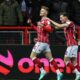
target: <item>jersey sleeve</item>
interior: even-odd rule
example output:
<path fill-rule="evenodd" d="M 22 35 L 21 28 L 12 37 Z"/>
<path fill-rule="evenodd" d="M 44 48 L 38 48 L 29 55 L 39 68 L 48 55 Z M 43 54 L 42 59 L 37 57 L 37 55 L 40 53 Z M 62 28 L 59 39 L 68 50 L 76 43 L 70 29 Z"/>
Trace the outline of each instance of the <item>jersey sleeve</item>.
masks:
<path fill-rule="evenodd" d="M 37 26 L 33 25 L 32 24 L 32 29 L 35 30 L 37 30 Z"/>
<path fill-rule="evenodd" d="M 44 30 L 48 32 L 52 32 L 52 28 L 50 24 L 50 21 L 46 20 L 44 23 Z"/>

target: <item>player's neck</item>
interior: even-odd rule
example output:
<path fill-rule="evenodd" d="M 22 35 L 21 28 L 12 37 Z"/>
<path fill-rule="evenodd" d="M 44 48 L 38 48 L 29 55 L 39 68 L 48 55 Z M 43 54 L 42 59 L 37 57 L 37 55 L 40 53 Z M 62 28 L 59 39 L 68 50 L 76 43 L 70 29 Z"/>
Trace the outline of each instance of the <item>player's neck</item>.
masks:
<path fill-rule="evenodd" d="M 48 18 L 47 17 L 47 16 L 43 16 L 42 19 Z"/>

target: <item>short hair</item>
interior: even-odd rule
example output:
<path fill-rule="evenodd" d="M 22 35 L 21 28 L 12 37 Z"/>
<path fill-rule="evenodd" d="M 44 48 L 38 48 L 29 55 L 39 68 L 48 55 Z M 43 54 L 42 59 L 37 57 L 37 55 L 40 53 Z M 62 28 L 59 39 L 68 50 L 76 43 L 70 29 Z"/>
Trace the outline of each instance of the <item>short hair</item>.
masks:
<path fill-rule="evenodd" d="M 69 18 L 69 13 L 65 12 L 62 12 L 59 14 L 65 16 Z"/>
<path fill-rule="evenodd" d="M 46 9 L 44 10 L 49 11 L 49 8 L 46 6 L 42 6 L 41 9 Z"/>

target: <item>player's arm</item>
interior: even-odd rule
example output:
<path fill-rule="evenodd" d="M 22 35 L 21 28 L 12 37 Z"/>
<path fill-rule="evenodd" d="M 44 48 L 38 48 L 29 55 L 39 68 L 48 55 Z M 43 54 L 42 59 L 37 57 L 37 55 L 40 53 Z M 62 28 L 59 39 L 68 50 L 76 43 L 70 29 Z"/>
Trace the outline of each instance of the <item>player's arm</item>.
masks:
<path fill-rule="evenodd" d="M 44 30 L 48 32 L 52 32 L 52 29 L 50 25 L 46 25 L 48 26 L 44 27 Z"/>
<path fill-rule="evenodd" d="M 28 19 L 27 23 L 29 23 L 31 27 L 35 30 L 37 30 L 37 26 L 36 26 L 32 23 L 31 19 Z"/>
<path fill-rule="evenodd" d="M 52 32 L 53 29 L 52 28 L 50 24 L 50 21 L 48 21 L 45 23 L 44 30 L 48 32 Z"/>
<path fill-rule="evenodd" d="M 64 28 L 65 26 L 68 27 L 69 25 L 67 23 L 61 24 L 58 23 L 50 19 L 49 18 L 50 22 L 55 26 L 52 26 L 58 29 L 60 28 Z"/>

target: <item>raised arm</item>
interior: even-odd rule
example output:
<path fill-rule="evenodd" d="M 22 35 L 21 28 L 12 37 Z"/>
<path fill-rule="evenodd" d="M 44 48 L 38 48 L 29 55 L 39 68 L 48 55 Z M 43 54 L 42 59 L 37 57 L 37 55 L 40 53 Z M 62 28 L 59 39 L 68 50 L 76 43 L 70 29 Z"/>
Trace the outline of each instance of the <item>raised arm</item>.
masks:
<path fill-rule="evenodd" d="M 30 24 L 31 27 L 35 30 L 37 30 L 37 26 L 36 26 L 32 23 L 31 19 L 28 19 L 27 23 Z"/>

